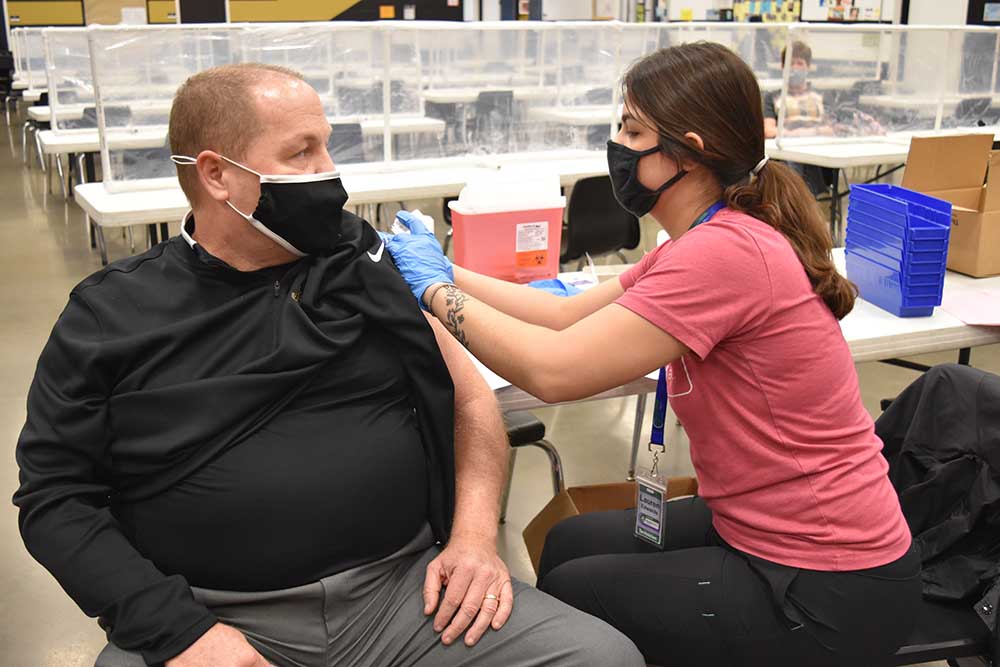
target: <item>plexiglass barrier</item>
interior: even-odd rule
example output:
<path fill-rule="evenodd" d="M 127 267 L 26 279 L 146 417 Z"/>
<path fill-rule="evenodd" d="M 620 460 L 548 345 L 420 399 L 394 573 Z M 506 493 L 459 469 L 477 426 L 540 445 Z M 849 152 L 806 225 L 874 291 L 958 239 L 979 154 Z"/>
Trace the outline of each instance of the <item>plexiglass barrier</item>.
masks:
<path fill-rule="evenodd" d="M 176 185 L 176 171 L 169 158 L 170 153 L 167 138 L 169 114 L 176 89 L 190 76 L 205 69 L 241 60 L 243 26 L 212 25 L 196 26 L 161 26 L 97 27 L 88 29 L 90 53 L 97 90 L 98 121 L 101 132 L 102 167 L 106 189 L 114 191 L 138 187 L 152 188 Z"/>
<path fill-rule="evenodd" d="M 86 28 L 49 28 L 43 30 L 51 122 L 51 129 L 55 132 L 94 132 L 98 129 L 97 114 Z"/>
<path fill-rule="evenodd" d="M 11 49 L 15 70 L 14 75 L 14 79 L 18 81 L 26 79 L 27 64 L 25 58 L 25 50 L 23 46 L 23 34 L 24 28 L 13 28 L 10 33 Z"/>
<path fill-rule="evenodd" d="M 334 23 L 191 26 L 94 27 L 88 30 L 96 80 L 98 115 L 104 130 L 104 173 L 109 189 L 155 185 L 154 179 L 174 176 L 165 142 L 167 117 L 175 90 L 190 74 L 230 62 L 263 62 L 296 69 L 318 93 L 332 128 L 329 150 L 336 164 L 370 163 L 382 169 L 416 160 L 460 160 L 488 164 L 497 156 L 516 154 L 556 158 L 600 152 L 617 125 L 622 73 L 638 59 L 658 49 L 701 40 L 723 44 L 739 55 L 759 79 L 764 111 L 779 142 L 906 139 L 911 133 L 994 124 L 999 89 L 997 28 L 953 27 L 711 23 L 628 24 L 612 22 Z M 74 47 L 66 47 L 50 64 L 70 96 L 81 92 L 72 88 Z M 790 56 L 782 62 L 781 53 L 787 46 Z"/>
<path fill-rule="evenodd" d="M 29 89 L 34 90 L 44 89 L 46 84 L 45 54 L 42 33 L 43 28 L 29 27 L 20 29 L 21 45 L 20 56 L 23 69 L 23 80 L 27 82 Z"/>
<path fill-rule="evenodd" d="M 997 30 L 988 28 L 943 28 L 919 26 L 837 26 L 796 25 L 789 28 L 788 41 L 795 53 L 812 55 L 804 76 L 802 59 L 792 57 L 785 64 L 786 79 L 779 102 L 779 140 L 798 138 L 839 138 L 849 140 L 905 140 L 914 133 L 996 125 L 994 90 L 997 58 Z"/>

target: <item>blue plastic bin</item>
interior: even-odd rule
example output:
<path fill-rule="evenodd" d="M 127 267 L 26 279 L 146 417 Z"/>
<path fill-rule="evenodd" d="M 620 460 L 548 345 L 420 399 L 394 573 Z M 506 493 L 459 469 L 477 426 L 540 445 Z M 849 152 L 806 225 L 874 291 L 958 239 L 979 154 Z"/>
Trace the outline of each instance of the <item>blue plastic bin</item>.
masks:
<path fill-rule="evenodd" d="M 926 316 L 933 314 L 933 308 L 941 303 L 946 266 L 951 217 L 951 203 L 897 186 L 881 184 L 852 185 L 847 221 L 846 245 L 848 277 L 856 283 L 864 299 L 900 317 Z"/>
<path fill-rule="evenodd" d="M 934 286 L 932 295 L 912 293 L 913 286 L 904 291 L 900 274 L 890 268 L 864 258 L 848 249 L 846 255 L 847 271 L 848 277 L 858 285 L 862 298 L 883 309 L 900 317 L 919 317 L 932 315 L 935 307 L 940 304 L 940 293 Z"/>
<path fill-rule="evenodd" d="M 924 251 L 905 251 L 875 240 L 866 234 L 867 229 L 857 225 L 852 226 L 849 219 L 847 236 L 845 240 L 847 247 L 865 251 L 860 254 L 870 254 L 869 259 L 894 267 L 901 272 L 905 272 L 909 275 L 932 274 L 943 277 L 947 259 L 946 254 L 940 250 Z"/>

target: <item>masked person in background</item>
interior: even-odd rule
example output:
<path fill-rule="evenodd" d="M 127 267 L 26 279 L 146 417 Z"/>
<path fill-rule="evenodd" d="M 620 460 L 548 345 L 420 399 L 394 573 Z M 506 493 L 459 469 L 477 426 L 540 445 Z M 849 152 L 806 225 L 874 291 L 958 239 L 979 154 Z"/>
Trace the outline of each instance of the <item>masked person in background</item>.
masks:
<path fill-rule="evenodd" d="M 649 663 L 666 666 L 878 664 L 907 638 L 921 596 L 920 565 L 870 417 L 862 403 L 854 364 L 838 323 L 853 307 L 856 290 L 833 266 L 830 237 L 818 209 L 799 176 L 766 158 L 758 81 L 740 57 L 719 44 L 693 43 L 659 51 L 640 60 L 625 74 L 623 126 L 608 148 L 608 166 L 617 201 L 638 217 L 650 213 L 671 238 L 620 277 L 577 296 L 562 298 L 450 266 L 435 238 L 410 219 L 412 233 L 395 235 L 387 245 L 416 297 L 488 367 L 548 403 L 570 401 L 615 388 L 662 367 L 657 395 L 669 398 L 688 435 L 700 491 L 698 498 L 663 503 L 655 541 L 634 510 L 583 514 L 560 523 L 549 533 L 540 564 L 539 588 L 614 625 L 635 641 Z M 653 423 L 662 427 L 665 407 L 660 399 Z"/>
<path fill-rule="evenodd" d="M 177 92 L 170 117 L 170 142 L 192 210 L 183 220 L 181 235 L 95 273 L 75 288 L 42 353 L 28 399 L 28 417 L 16 450 L 22 482 L 15 496 L 25 545 L 88 615 L 99 617 L 110 641 L 96 667 L 206 667 L 597 666 L 643 664 L 633 644 L 606 624 L 511 578 L 496 549 L 499 500 L 509 457 L 505 433 L 493 395 L 458 344 L 418 309 L 374 229 L 342 208 L 348 198 L 326 148 L 331 129 L 317 93 L 291 70 L 252 64 L 216 68 L 193 76 Z"/>
<path fill-rule="evenodd" d="M 780 89 L 766 94 L 763 99 L 764 135 L 768 140 L 777 136 L 778 119 L 782 102 L 786 104 L 784 131 L 787 136 L 829 136 L 835 132 L 824 110 L 824 101 L 821 94 L 813 90 L 808 82 L 808 74 L 812 64 L 812 52 L 809 46 L 801 41 L 794 41 L 792 47 L 788 86 L 788 92 L 783 101 Z M 801 175 L 814 195 L 826 192 L 832 180 L 828 170 L 821 167 L 796 163 L 785 163 L 792 169 Z M 787 57 L 787 49 L 782 49 L 781 60 L 783 67 Z"/>

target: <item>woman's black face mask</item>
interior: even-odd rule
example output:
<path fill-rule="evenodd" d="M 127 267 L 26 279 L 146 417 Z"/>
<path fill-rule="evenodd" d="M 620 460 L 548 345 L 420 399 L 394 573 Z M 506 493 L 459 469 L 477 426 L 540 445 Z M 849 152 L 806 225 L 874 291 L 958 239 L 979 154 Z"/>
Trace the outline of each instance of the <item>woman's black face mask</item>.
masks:
<path fill-rule="evenodd" d="M 637 151 L 609 139 L 607 146 L 607 156 L 609 171 L 615 197 L 623 208 L 637 217 L 641 217 L 652 210 L 662 193 L 682 179 L 688 172 L 682 169 L 657 189 L 652 190 L 640 183 L 638 175 L 639 161 L 644 157 L 662 151 L 660 145 L 644 151 Z"/>

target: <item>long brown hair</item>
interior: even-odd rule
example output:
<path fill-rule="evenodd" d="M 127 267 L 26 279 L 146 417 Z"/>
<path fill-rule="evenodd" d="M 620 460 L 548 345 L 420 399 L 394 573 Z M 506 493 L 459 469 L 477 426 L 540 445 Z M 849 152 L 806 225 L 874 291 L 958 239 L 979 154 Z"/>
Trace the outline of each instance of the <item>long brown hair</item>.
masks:
<path fill-rule="evenodd" d="M 787 238 L 802 264 L 814 289 L 839 320 L 852 310 L 857 293 L 856 287 L 837 272 L 832 259 L 832 240 L 817 203 L 801 177 L 786 166 L 769 161 L 754 177 L 750 173 L 765 155 L 764 146 L 762 99 L 756 77 L 748 66 L 733 52 L 719 43 L 697 42 L 660 50 L 639 60 L 626 72 L 623 82 L 626 103 L 648 119 L 659 136 L 663 153 L 677 162 L 697 163 L 706 167 L 724 188 L 724 205 L 767 223 Z M 699 150 L 685 139 L 686 132 L 698 133 L 704 143 L 704 150 Z"/>

